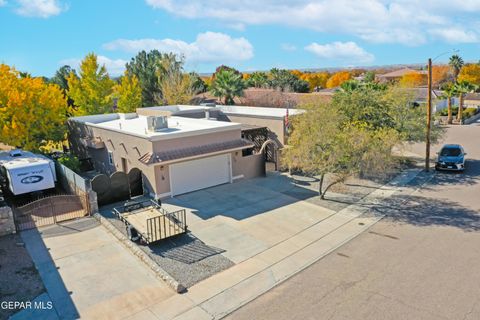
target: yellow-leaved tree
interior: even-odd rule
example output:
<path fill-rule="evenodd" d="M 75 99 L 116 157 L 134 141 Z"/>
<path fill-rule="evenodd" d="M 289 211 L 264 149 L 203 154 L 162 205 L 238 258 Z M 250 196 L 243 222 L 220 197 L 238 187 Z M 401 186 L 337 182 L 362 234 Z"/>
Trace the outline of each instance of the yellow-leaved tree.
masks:
<path fill-rule="evenodd" d="M 427 84 L 427 75 L 425 74 L 420 73 L 416 72 L 410 72 L 412 73 L 408 73 L 404 74 L 400 80 L 400 84 L 402 87 L 406 87 L 411 88 L 422 86 Z"/>
<path fill-rule="evenodd" d="M 138 79 L 135 75 L 131 75 L 127 72 L 125 72 L 124 76 L 122 76 L 119 83 L 114 86 L 114 96 L 117 100 L 117 112 L 126 113 L 135 112 L 137 107 L 138 108 L 142 107 L 142 92 L 140 84 Z"/>
<path fill-rule="evenodd" d="M 67 110 L 67 102 L 62 91 L 58 85 L 52 84 L 46 84 L 42 78 L 36 78 L 28 76 L 24 77 L 20 77 L 20 72 L 9 66 L 4 64 L 0 64 L 0 141 L 11 146 L 19 146 L 27 150 L 37 151 L 49 144 L 65 140 L 65 126 Z"/>
<path fill-rule="evenodd" d="M 306 81 L 309 83 L 310 90 L 313 91 L 317 88 L 322 89 L 326 87 L 326 84 L 329 78 L 330 78 L 330 74 L 327 72 L 321 72 L 317 73 L 305 73 L 299 78 Z"/>
<path fill-rule="evenodd" d="M 334 88 L 339 86 L 343 83 L 351 79 L 352 77 L 351 73 L 347 71 L 341 71 L 334 74 L 330 77 L 326 83 L 326 87 L 329 88 Z"/>
<path fill-rule="evenodd" d="M 478 64 L 468 64 L 464 66 L 463 66 L 458 77 L 458 81 L 460 82 L 462 81 L 466 81 L 476 85 L 480 85 L 480 65 Z"/>
<path fill-rule="evenodd" d="M 74 111 L 74 115 L 83 115 L 100 114 L 113 112 L 113 105 L 112 98 L 113 88 L 115 84 L 108 74 L 105 66 L 98 64 L 96 54 L 90 53 L 82 61 L 80 65 L 80 72 L 79 77 L 72 73 L 68 76 L 68 85 L 69 89 L 67 94 L 75 103 L 77 107 Z"/>

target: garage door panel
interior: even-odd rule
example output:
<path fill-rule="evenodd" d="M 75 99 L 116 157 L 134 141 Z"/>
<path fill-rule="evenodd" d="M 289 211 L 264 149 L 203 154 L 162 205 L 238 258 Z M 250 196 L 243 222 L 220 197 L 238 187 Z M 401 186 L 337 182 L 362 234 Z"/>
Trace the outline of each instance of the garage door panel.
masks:
<path fill-rule="evenodd" d="M 172 195 L 177 195 L 230 182 L 230 176 L 231 172 L 230 167 L 230 158 L 228 154 L 222 155 L 194 160 L 171 165 L 170 169 L 171 189 Z"/>

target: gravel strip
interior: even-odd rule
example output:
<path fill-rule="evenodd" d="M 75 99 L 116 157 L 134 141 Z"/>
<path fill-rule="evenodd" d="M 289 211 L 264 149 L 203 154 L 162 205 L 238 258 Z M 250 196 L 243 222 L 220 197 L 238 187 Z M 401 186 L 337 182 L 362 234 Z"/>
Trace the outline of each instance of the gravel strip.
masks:
<path fill-rule="evenodd" d="M 166 271 L 171 277 L 183 286 L 187 288 L 209 277 L 234 265 L 233 262 L 221 254 L 222 249 L 208 246 L 188 232 L 182 235 L 163 240 L 150 245 L 143 245 L 130 242 L 136 247 L 140 249 L 162 269 Z M 111 206 L 100 209 L 100 215 L 105 218 L 121 233 L 127 237 L 126 229 L 124 223 L 115 217 L 111 211 Z"/>

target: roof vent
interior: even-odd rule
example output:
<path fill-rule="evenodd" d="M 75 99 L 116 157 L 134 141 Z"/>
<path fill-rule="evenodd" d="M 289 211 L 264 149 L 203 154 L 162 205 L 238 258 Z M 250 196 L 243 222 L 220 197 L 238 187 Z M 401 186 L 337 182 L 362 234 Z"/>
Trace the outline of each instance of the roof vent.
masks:
<path fill-rule="evenodd" d="M 207 102 L 199 104 L 202 106 L 211 107 L 216 107 L 216 103 L 212 102 Z"/>
<path fill-rule="evenodd" d="M 161 131 L 168 128 L 168 121 L 166 116 L 148 116 L 147 119 L 147 127 L 149 132 L 156 132 Z"/>
<path fill-rule="evenodd" d="M 17 157 L 22 156 L 22 150 L 20 149 L 14 149 L 13 151 L 12 149 L 9 153 L 10 156 L 13 157 Z"/>

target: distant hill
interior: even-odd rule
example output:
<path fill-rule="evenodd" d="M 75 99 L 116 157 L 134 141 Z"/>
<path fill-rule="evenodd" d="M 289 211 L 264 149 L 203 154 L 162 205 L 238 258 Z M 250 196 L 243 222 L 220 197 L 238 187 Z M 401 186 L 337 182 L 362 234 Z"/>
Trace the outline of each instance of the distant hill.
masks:
<path fill-rule="evenodd" d="M 343 67 L 336 67 L 314 68 L 295 68 L 290 70 L 298 70 L 304 72 L 336 72 L 344 70 L 356 70 L 360 69 L 369 70 L 382 70 L 382 72 L 387 72 L 399 69 L 407 68 L 416 69 L 426 69 L 426 62 L 424 63 L 400 64 L 383 65 L 367 66 Z M 239 70 L 243 73 L 249 74 L 255 72 L 259 71 L 263 72 L 267 72 L 270 70 L 253 70 L 245 71 Z M 199 75 L 203 77 L 209 77 L 214 73 L 200 73 Z M 445 65 L 445 63 L 440 63 L 436 65 Z"/>

